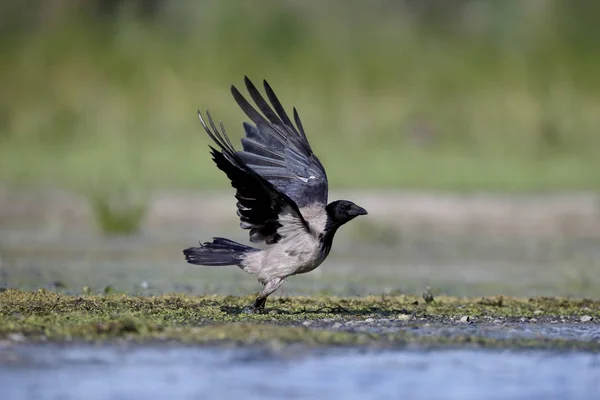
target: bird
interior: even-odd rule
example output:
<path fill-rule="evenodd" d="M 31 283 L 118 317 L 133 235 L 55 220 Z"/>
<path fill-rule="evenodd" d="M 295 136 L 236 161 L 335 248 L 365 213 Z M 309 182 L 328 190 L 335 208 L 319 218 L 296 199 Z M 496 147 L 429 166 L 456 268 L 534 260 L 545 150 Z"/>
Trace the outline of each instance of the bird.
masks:
<path fill-rule="evenodd" d="M 241 228 L 249 231 L 250 243 L 263 244 L 262 248 L 253 247 L 220 237 L 213 237 L 211 241 L 183 250 L 187 262 L 194 265 L 213 266 L 237 266 L 247 273 L 255 275 L 263 288 L 252 305 L 245 308 L 248 312 L 263 313 L 267 299 L 290 276 L 307 273 L 318 267 L 329 255 L 336 232 L 343 225 L 359 216 L 368 214 L 365 209 L 348 200 L 338 200 L 328 203 L 328 181 L 325 169 L 311 148 L 297 110 L 293 108 L 294 125 L 268 82 L 264 79 L 263 84 L 270 105 L 249 78 L 245 75 L 244 82 L 247 90 L 257 109 L 232 84 L 231 93 L 240 108 L 252 123 L 243 122 L 245 137 L 241 138 L 242 150 L 236 152 L 221 120 L 218 128 L 207 109 L 205 119 L 199 110 L 198 117 L 204 129 L 215 145 L 209 145 L 212 159 L 218 168 L 226 174 L 236 192 L 237 208 Z"/>

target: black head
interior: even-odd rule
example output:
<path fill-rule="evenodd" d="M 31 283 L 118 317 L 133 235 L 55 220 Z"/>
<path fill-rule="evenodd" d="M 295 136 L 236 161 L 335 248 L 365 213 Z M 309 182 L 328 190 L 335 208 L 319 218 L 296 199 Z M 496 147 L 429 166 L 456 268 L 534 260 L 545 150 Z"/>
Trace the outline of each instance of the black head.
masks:
<path fill-rule="evenodd" d="M 367 214 L 367 211 L 363 208 L 349 201 L 345 200 L 339 200 L 330 203 L 326 206 L 326 210 L 330 224 L 334 225 L 338 227 L 348 222 L 358 216 Z"/>
<path fill-rule="evenodd" d="M 327 219 L 324 231 L 320 234 L 321 246 L 321 250 L 326 258 L 330 250 L 332 245 L 334 235 L 339 227 L 360 215 L 366 215 L 368 211 L 347 200 L 339 200 L 331 203 L 326 206 Z"/>

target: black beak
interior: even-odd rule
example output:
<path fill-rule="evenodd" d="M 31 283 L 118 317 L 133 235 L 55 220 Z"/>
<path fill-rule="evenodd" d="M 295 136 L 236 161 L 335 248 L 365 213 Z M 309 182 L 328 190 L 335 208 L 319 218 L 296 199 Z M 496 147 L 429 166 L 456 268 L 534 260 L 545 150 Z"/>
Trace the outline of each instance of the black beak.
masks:
<path fill-rule="evenodd" d="M 365 209 L 359 206 L 355 205 L 352 208 L 352 215 L 357 216 L 363 215 L 367 215 L 368 213 Z"/>

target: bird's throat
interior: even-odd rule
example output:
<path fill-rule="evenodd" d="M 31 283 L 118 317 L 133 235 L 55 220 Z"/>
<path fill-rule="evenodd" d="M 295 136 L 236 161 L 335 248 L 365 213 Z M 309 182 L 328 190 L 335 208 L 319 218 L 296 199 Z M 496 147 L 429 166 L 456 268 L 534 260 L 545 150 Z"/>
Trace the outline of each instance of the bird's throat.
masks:
<path fill-rule="evenodd" d="M 323 258 L 327 257 L 331 249 L 334 237 L 337 230 L 340 226 L 333 226 L 326 228 L 324 232 L 319 236 L 320 246 L 321 253 Z"/>

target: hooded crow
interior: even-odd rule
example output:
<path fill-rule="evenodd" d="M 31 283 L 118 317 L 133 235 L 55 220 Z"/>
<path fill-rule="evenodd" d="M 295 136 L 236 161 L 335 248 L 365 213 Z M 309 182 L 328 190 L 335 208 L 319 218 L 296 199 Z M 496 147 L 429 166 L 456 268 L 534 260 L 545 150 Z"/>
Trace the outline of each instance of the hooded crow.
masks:
<path fill-rule="evenodd" d="M 251 308 L 253 312 L 262 312 L 268 296 L 280 287 L 287 277 L 312 271 L 326 259 L 330 251 L 335 233 L 344 224 L 358 216 L 367 214 L 366 210 L 347 200 L 334 201 L 328 204 L 328 181 L 324 168 L 310 146 L 297 111 L 293 109 L 294 125 L 268 83 L 264 80 L 264 88 L 271 107 L 250 80 L 245 76 L 245 85 L 260 114 L 235 87 L 231 87 L 232 94 L 239 106 L 253 124 L 244 122 L 245 137 L 241 139 L 243 151 L 236 151 L 227 135 L 222 122 L 218 128 L 207 110 L 205 120 L 199 111 L 198 116 L 206 132 L 215 143 L 217 148 L 210 146 L 213 161 L 230 179 L 232 187 L 236 189 L 237 211 L 242 229 L 249 229 L 250 242 L 267 244 L 262 249 L 251 247 L 220 237 L 183 251 L 188 263 L 197 265 L 214 266 L 235 265 L 248 273 L 253 274 L 264 287 Z"/>

